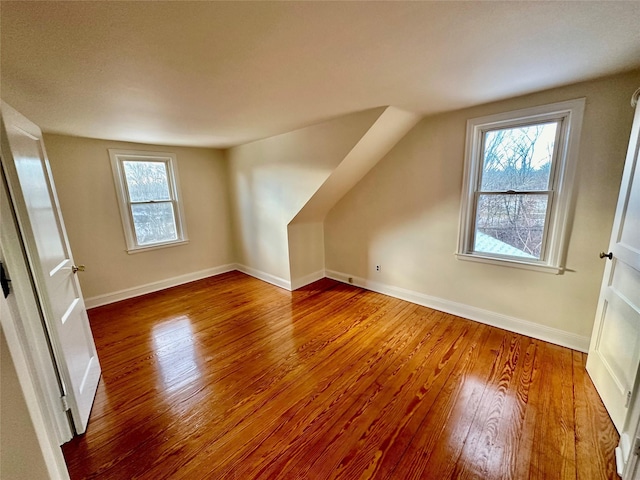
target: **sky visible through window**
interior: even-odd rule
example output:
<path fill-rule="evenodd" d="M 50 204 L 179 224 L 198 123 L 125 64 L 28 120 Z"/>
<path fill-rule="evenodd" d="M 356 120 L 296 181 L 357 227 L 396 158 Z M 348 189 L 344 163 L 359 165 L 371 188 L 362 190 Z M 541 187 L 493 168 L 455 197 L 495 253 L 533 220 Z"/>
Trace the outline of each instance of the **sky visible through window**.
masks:
<path fill-rule="evenodd" d="M 550 198 L 549 194 L 555 142 L 559 122 L 550 122 L 534 125 L 487 131 L 484 136 L 481 178 L 476 201 L 476 229 L 474 251 L 499 254 L 505 251 L 505 244 L 509 246 L 510 256 L 517 256 L 540 259 Z"/>

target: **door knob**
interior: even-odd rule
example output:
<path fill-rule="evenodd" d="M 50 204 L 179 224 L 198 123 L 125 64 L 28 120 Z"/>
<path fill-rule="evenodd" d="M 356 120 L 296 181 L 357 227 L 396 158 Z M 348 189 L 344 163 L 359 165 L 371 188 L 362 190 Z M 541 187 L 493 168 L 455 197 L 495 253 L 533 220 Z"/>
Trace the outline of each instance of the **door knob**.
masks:
<path fill-rule="evenodd" d="M 74 274 L 78 272 L 79 271 L 84 272 L 85 270 L 85 265 L 72 265 L 71 269 Z"/>
<path fill-rule="evenodd" d="M 610 260 L 614 257 L 613 256 L 612 252 L 607 253 L 603 252 L 600 252 L 599 257 L 602 259 L 606 257 L 607 258 Z"/>

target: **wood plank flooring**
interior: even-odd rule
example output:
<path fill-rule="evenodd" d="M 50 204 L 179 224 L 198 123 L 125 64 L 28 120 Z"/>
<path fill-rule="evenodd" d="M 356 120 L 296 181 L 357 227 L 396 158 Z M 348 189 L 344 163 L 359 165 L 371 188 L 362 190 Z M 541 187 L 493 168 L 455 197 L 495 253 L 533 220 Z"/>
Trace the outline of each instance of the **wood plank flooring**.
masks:
<path fill-rule="evenodd" d="M 233 272 L 89 311 L 103 372 L 87 433 L 62 446 L 72 479 L 369 479 L 614 479 L 617 434 L 585 370 L 584 354 L 326 279 L 291 293 L 237 272 Z"/>

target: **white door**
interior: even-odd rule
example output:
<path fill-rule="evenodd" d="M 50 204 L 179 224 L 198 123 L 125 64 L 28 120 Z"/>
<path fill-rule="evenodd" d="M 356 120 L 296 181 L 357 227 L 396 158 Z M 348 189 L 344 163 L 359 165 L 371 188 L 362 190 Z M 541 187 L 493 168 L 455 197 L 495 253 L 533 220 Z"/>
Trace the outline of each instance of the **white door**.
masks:
<path fill-rule="evenodd" d="M 636 109 L 609 248 L 613 258 L 604 258 L 606 265 L 586 367 L 617 430 L 622 434 L 628 417 L 628 408 L 633 398 L 640 359 L 640 164 L 637 159 L 640 146 L 640 107 Z"/>
<path fill-rule="evenodd" d="M 3 134 L 2 139 L 2 163 L 24 243 L 28 260 L 32 271 L 59 372 L 64 385 L 66 398 L 77 434 L 85 432 L 100 376 L 100 367 L 95 346 L 69 246 L 40 129 L 22 115 L 6 104 L 2 103 Z"/>

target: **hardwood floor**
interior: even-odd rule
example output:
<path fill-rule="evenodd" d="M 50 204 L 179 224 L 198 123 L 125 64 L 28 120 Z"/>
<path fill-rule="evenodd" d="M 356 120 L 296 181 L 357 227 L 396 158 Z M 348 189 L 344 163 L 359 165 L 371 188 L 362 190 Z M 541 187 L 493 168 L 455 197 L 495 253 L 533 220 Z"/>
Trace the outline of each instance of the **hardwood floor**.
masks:
<path fill-rule="evenodd" d="M 135 479 L 330 479 L 608 479 L 616 478 L 613 452 L 619 438 L 584 369 L 585 354 L 326 279 L 291 293 L 237 272 L 233 272 L 89 311 L 103 372 L 87 433 L 62 447 L 72 478 Z"/>

